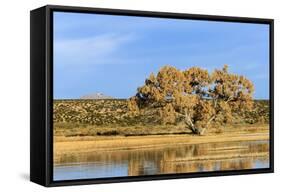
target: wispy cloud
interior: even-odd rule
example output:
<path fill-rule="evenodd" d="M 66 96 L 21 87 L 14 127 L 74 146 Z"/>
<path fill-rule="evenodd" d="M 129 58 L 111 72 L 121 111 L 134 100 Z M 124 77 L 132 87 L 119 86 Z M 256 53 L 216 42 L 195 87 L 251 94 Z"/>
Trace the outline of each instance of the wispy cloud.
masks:
<path fill-rule="evenodd" d="M 70 39 L 59 39 L 54 41 L 54 52 L 55 58 L 60 65 L 61 66 L 68 67 L 72 65 L 77 65 L 81 66 L 98 64 L 103 63 L 108 59 L 110 54 L 112 54 L 122 48 L 126 44 L 134 40 L 135 40 L 135 36 L 132 34 L 119 35 L 121 34 L 108 33 L 110 34 L 104 34 L 97 36 L 88 38 Z"/>

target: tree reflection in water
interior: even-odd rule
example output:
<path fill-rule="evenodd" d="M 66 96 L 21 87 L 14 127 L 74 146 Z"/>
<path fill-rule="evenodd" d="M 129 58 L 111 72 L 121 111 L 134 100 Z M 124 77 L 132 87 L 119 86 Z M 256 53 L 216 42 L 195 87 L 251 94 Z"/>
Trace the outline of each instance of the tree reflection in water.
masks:
<path fill-rule="evenodd" d="M 149 175 L 161 174 L 180 173 L 226 170 L 236 170 L 258 168 L 265 168 L 269 166 L 269 146 L 268 141 L 253 141 L 249 142 L 238 142 L 218 143 L 187 145 L 177 145 L 172 147 L 160 148 L 150 148 L 134 150 L 125 150 L 78 154 L 74 155 L 65 155 L 61 157 L 58 165 L 55 165 L 54 174 L 71 174 L 71 169 L 56 169 L 66 165 L 71 167 L 87 165 L 89 167 L 87 171 L 98 174 L 99 171 L 107 171 L 108 173 L 103 174 L 115 177 L 116 171 L 112 171 L 112 176 L 111 173 L 111 166 L 115 167 L 125 168 L 126 175 L 121 174 L 116 176 L 128 176 Z M 65 170 L 63 172 L 58 170 Z"/>

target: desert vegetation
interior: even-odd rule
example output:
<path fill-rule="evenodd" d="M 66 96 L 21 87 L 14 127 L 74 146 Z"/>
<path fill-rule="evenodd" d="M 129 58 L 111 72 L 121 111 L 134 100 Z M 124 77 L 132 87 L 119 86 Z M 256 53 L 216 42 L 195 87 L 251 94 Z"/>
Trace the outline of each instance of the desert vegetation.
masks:
<path fill-rule="evenodd" d="M 172 134 L 183 134 L 190 133 L 202 135 L 207 132 L 212 133 L 220 133 L 236 129 L 236 131 L 248 129 L 252 130 L 260 128 L 263 125 L 267 125 L 269 120 L 269 104 L 267 100 L 253 100 L 252 96 L 253 90 L 253 84 L 249 80 L 242 76 L 228 73 L 227 66 L 220 70 L 216 70 L 211 74 L 206 70 L 195 67 L 182 71 L 170 66 L 166 66 L 161 68 L 157 75 L 152 74 L 145 80 L 145 84 L 137 89 L 136 95 L 128 99 L 92 99 L 64 100 L 55 100 L 53 108 L 53 118 L 55 130 L 55 135 L 74 136 L 99 136 L 122 135 L 126 136 L 139 135 Z"/>
<path fill-rule="evenodd" d="M 96 136 L 125 135 L 123 136 L 136 135 L 163 134 L 180 134 L 190 133 L 190 130 L 185 129 L 185 124 L 179 121 L 174 124 L 162 124 L 162 119 L 159 115 L 158 111 L 154 109 L 148 110 L 133 116 L 128 109 L 126 100 L 107 100 L 54 100 L 54 127 L 55 135 L 60 136 Z M 243 118 L 240 118 L 238 114 L 231 124 L 225 125 L 225 127 L 217 127 L 212 125 L 208 131 L 210 133 L 219 133 L 231 131 L 248 130 L 254 131 L 257 129 L 262 129 L 262 125 L 268 125 L 269 117 L 269 103 L 265 100 L 255 100 L 253 106 L 253 110 L 245 113 Z"/>

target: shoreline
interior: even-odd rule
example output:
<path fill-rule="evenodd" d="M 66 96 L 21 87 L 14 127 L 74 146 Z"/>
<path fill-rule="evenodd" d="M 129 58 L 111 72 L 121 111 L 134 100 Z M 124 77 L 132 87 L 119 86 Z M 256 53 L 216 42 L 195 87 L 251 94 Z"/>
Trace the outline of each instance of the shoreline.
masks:
<path fill-rule="evenodd" d="M 85 153 L 104 152 L 114 151 L 131 150 L 152 149 L 180 145 L 204 144 L 211 143 L 235 142 L 244 141 L 260 141 L 269 140 L 269 131 L 258 131 L 254 133 L 246 133 L 236 132 L 217 134 L 213 134 L 201 136 L 187 134 L 185 135 L 169 135 L 135 136 L 96 136 L 72 137 L 68 138 L 64 137 L 54 137 L 54 163 L 56 164 L 60 158 L 66 155 L 77 155 Z"/>

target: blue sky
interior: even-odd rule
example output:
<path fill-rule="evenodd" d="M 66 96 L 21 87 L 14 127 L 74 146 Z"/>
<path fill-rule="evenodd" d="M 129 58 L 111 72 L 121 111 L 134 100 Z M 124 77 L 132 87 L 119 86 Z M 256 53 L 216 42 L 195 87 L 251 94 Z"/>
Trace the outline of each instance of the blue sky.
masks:
<path fill-rule="evenodd" d="M 101 92 L 116 98 L 126 98 L 135 95 L 137 87 L 143 85 L 145 79 L 152 72 L 156 73 L 163 65 L 171 65 L 183 70 L 193 66 L 198 66 L 212 71 L 217 68 L 222 68 L 223 64 L 228 64 L 230 72 L 244 75 L 254 83 L 255 87 L 254 98 L 259 99 L 269 99 L 269 25 L 263 24 L 236 23 L 226 22 L 202 21 L 121 16 L 101 15 L 95 14 L 77 13 L 55 12 L 54 17 L 54 99 L 74 99 L 92 93 Z"/>

